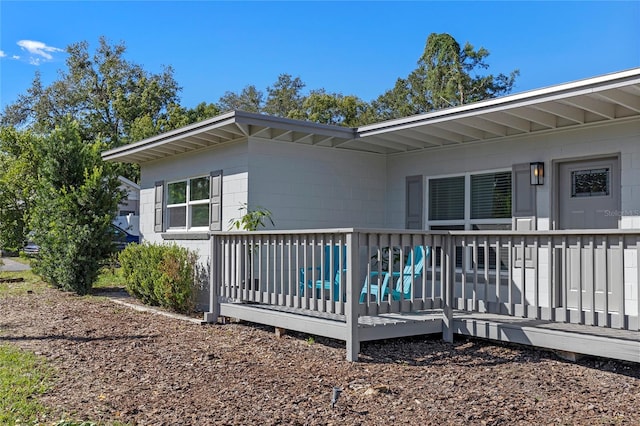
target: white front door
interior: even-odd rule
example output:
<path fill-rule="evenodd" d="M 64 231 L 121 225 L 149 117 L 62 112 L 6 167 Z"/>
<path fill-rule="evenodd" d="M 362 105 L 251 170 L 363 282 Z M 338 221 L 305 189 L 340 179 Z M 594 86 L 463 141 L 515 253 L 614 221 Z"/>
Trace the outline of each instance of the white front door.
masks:
<path fill-rule="evenodd" d="M 619 162 L 617 157 L 604 158 L 560 163 L 556 182 L 558 191 L 558 221 L 559 229 L 618 229 L 621 192 Z M 567 264 L 562 272 L 567 282 L 567 308 L 577 308 L 580 288 L 583 309 L 591 310 L 591 295 L 595 285 L 595 298 L 596 310 L 603 311 L 604 303 L 608 303 L 610 312 L 618 309 L 618 298 L 613 294 L 610 283 L 622 278 L 613 276 L 621 272 L 610 270 L 611 265 L 606 265 L 607 259 L 605 249 L 592 251 L 587 248 L 592 243 L 598 245 L 600 241 L 589 237 L 577 238 L 569 243 L 573 247 L 568 249 Z"/>

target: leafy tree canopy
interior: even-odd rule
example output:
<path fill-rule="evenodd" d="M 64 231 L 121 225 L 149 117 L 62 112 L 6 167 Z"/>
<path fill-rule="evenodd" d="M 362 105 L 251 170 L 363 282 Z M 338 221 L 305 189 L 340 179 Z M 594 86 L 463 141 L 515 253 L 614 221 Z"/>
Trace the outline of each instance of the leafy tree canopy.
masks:
<path fill-rule="evenodd" d="M 515 70 L 508 75 L 503 74 L 493 75 L 480 75 L 479 71 L 489 68 L 485 60 L 490 53 L 482 47 L 477 50 L 468 42 L 462 47 L 451 35 L 445 33 L 441 34 L 431 33 L 427 39 L 424 51 L 417 63 L 417 68 L 409 74 L 406 79 L 398 79 L 394 88 L 386 92 L 371 103 L 379 120 L 398 118 L 465 104 L 496 97 L 509 93 L 512 89 L 519 71 Z"/>
<path fill-rule="evenodd" d="M 35 196 L 35 190 L 39 177 L 39 169 L 42 157 L 39 147 L 41 143 L 41 138 L 30 131 L 18 131 L 12 128 L 1 128 L 0 133 L 0 248 L 15 251 L 21 249 L 27 237 L 28 231 L 28 215 L 33 204 Z"/>
<path fill-rule="evenodd" d="M 48 134 L 69 115 L 79 122 L 82 140 L 91 141 L 101 139 L 111 148 L 149 137 L 211 117 L 228 110 L 239 110 L 351 127 L 422 113 L 499 96 L 511 92 L 518 74 L 517 69 L 508 75 L 481 74 L 488 66 L 486 60 L 490 53 L 484 48 L 475 49 L 468 41 L 463 47 L 450 35 L 433 33 L 427 38 L 424 50 L 417 62 L 417 67 L 408 76 L 397 79 L 394 87 L 369 103 L 355 96 L 328 92 L 322 88 L 304 92 L 306 85 L 300 78 L 281 73 L 273 84 L 263 92 L 253 85 L 248 85 L 238 93 L 227 91 L 215 104 L 203 102 L 193 109 L 182 108 L 179 104 L 178 93 L 180 89 L 173 76 L 173 68 L 167 67 L 157 74 L 147 72 L 139 65 L 126 60 L 124 56 L 126 49 L 123 43 L 111 45 L 102 36 L 94 55 L 89 54 L 87 41 L 68 46 L 67 69 L 60 72 L 60 78 L 47 87 L 43 86 L 39 73 L 35 74 L 32 86 L 0 115 L 0 124 L 29 129 L 40 134 Z M 119 173 L 137 181 L 137 168 L 130 165 L 118 165 Z"/>
<path fill-rule="evenodd" d="M 355 96 L 327 92 L 322 88 L 303 93 L 306 84 L 299 78 L 286 74 L 281 74 L 273 85 L 267 88 L 266 100 L 263 93 L 252 85 L 245 87 L 240 93 L 228 92 L 219 99 L 218 106 L 220 110 L 236 109 L 328 124 L 354 127 L 375 122 L 404 117 L 496 97 L 510 92 L 519 73 L 516 69 L 508 75 L 480 74 L 489 67 L 486 62 L 489 52 L 483 48 L 476 49 L 468 42 L 462 47 L 451 35 L 431 33 L 427 39 L 424 50 L 417 62 L 417 67 L 406 77 L 397 79 L 394 87 L 368 103 Z"/>
<path fill-rule="evenodd" d="M 116 147 L 130 141 L 128 137 L 131 126 L 137 118 L 147 116 L 155 123 L 165 118 L 170 104 L 178 102 L 177 94 L 180 89 L 173 77 L 173 69 L 168 67 L 158 74 L 146 72 L 141 66 L 126 60 L 124 56 L 126 49 L 124 43 L 109 45 L 105 38 L 101 37 L 95 53 L 90 55 L 86 41 L 73 44 L 67 47 L 68 56 L 66 62 L 67 70 L 60 72 L 60 77 L 48 87 L 43 87 L 40 76 L 37 72 L 30 89 L 13 104 L 6 107 L 2 117 L 2 124 L 18 127 L 28 127 L 43 133 L 49 133 L 69 116 L 77 120 L 84 140 L 93 140 L 100 138 L 105 141 L 108 147 Z"/>
<path fill-rule="evenodd" d="M 223 111 L 238 110 L 242 110 L 248 112 L 261 113 L 264 106 L 264 94 L 253 85 L 248 85 L 239 94 L 228 91 L 219 99 L 218 104 L 219 109 Z"/>
<path fill-rule="evenodd" d="M 8 105 L 0 115 L 0 126 L 28 129 L 41 135 L 47 135 L 62 124 L 69 115 L 78 122 L 82 140 L 91 142 L 100 139 L 105 143 L 106 148 L 113 148 L 164 132 L 217 115 L 220 111 L 216 105 L 203 103 L 192 109 L 186 109 L 179 106 L 178 92 L 181 90 L 173 76 L 173 69 L 167 66 L 159 73 L 150 73 L 141 66 L 125 59 L 126 46 L 122 43 L 110 45 L 105 38 L 101 37 L 96 51 L 91 55 L 87 41 L 72 44 L 67 47 L 66 69 L 60 71 L 59 78 L 48 86 L 43 86 L 40 74 L 36 72 L 31 87 L 12 104 Z M 117 166 L 119 173 L 135 181 L 139 174 L 136 166 L 122 164 Z"/>
<path fill-rule="evenodd" d="M 283 117 L 294 118 L 303 107 L 304 97 L 301 90 L 306 86 L 299 77 L 292 78 L 290 74 L 281 74 L 273 86 L 267 88 L 267 98 L 262 111 L 267 114 Z"/>

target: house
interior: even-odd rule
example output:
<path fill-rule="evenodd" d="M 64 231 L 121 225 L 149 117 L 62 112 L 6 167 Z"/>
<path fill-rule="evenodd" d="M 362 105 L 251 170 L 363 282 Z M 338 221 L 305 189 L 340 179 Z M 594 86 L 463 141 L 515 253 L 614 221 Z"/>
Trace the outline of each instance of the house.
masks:
<path fill-rule="evenodd" d="M 134 182 L 122 176 L 118 176 L 118 180 L 120 181 L 119 189 L 125 192 L 126 196 L 118 207 L 118 212 L 113 222 L 117 226 L 121 229 L 134 236 L 139 236 L 140 202 L 140 186 Z"/>
<path fill-rule="evenodd" d="M 360 341 L 441 331 L 448 340 L 458 333 L 640 362 L 639 299 L 640 266 L 640 72 L 639 68 L 358 128 L 344 128 L 236 111 L 103 153 L 103 159 L 141 164 L 140 231 L 143 240 L 154 242 L 173 241 L 199 251 L 203 263 L 211 266 L 207 321 L 224 315 L 346 340 L 348 359 L 357 359 Z M 378 277 L 399 275 L 404 261 L 384 262 L 385 253 L 397 253 L 405 260 L 413 245 L 431 249 L 424 272 L 405 283 L 406 294 L 359 299 L 364 281 L 373 272 L 371 259 L 377 259 Z M 228 232 L 228 222 L 239 216 L 242 203 L 271 209 L 276 226 L 259 233 Z M 322 247 L 341 246 L 342 257 L 327 256 Z M 562 327 L 580 327 L 578 337 Z"/>

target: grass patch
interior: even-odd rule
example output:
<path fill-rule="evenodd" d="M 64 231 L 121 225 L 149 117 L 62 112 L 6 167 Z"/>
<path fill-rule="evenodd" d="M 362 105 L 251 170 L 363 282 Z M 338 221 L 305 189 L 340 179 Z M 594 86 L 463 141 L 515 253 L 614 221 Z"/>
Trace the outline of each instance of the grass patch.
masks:
<path fill-rule="evenodd" d="M 23 424 L 28 423 L 33 424 L 48 411 L 35 398 L 48 390 L 51 372 L 43 359 L 31 353 L 19 350 L 7 345 L 0 345 L 0 424 Z"/>
<path fill-rule="evenodd" d="M 103 267 L 100 271 L 97 279 L 93 286 L 94 289 L 125 289 L 125 280 L 123 276 L 121 268 L 117 267 L 107 266 L 108 267 Z"/>
<path fill-rule="evenodd" d="M 29 292 L 36 294 L 41 293 L 47 286 L 38 275 L 34 274 L 31 270 L 26 271 L 12 272 L 5 272 L 7 271 L 0 272 L 0 278 L 21 278 L 24 280 L 20 282 L 0 282 L 0 297 L 23 295 Z"/>
<path fill-rule="evenodd" d="M 42 293 L 48 286 L 39 276 L 30 270 L 13 272 L 0 271 L 0 278 L 6 279 L 13 278 L 22 278 L 22 282 L 0 282 L 0 297 L 15 296 L 24 295 L 30 292 L 34 294 Z M 125 289 L 125 281 L 120 267 L 103 267 L 100 271 L 96 282 L 94 283 L 93 288 L 99 290 L 112 290 Z"/>

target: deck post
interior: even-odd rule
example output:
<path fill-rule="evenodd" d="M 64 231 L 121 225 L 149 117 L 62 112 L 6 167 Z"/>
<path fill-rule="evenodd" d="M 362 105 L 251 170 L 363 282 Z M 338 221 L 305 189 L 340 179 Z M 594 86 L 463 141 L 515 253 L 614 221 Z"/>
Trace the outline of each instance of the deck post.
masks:
<path fill-rule="evenodd" d="M 444 269 L 442 273 L 442 278 L 444 282 L 443 289 L 445 293 L 444 297 L 443 316 L 443 340 L 449 343 L 453 343 L 453 303 L 455 276 L 455 248 L 454 237 L 450 235 L 442 236 L 443 240 L 441 246 L 444 253 Z"/>
<path fill-rule="evenodd" d="M 204 312 L 204 322 L 209 323 L 216 323 L 220 314 L 220 307 L 218 295 L 218 288 L 220 268 L 220 263 L 221 251 L 218 246 L 219 237 L 213 234 L 209 237 L 211 242 L 210 249 L 209 276 L 209 312 Z"/>
<path fill-rule="evenodd" d="M 358 281 L 359 269 L 359 250 L 360 246 L 359 237 L 359 233 L 355 232 L 346 233 L 347 266 L 346 283 L 347 296 L 345 309 L 346 315 L 346 359 L 349 361 L 357 361 L 360 349 L 360 343 L 358 331 L 359 302 L 360 288 Z"/>

